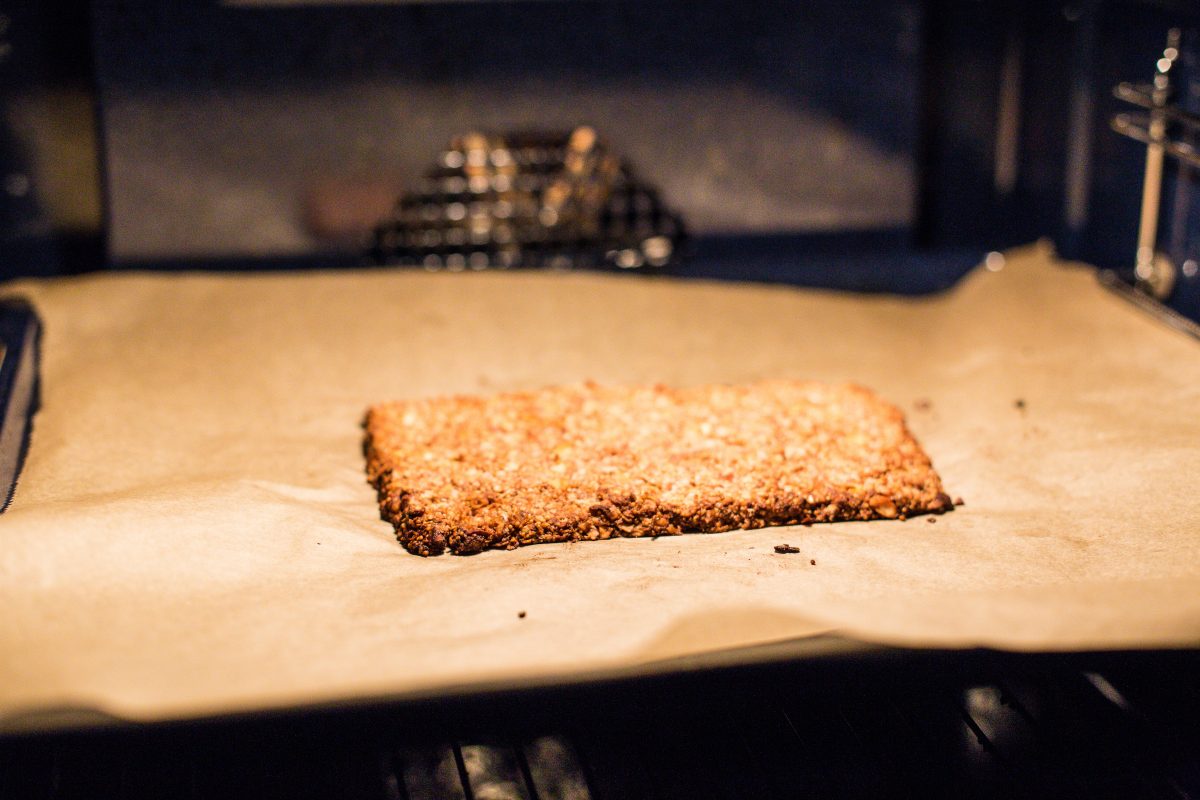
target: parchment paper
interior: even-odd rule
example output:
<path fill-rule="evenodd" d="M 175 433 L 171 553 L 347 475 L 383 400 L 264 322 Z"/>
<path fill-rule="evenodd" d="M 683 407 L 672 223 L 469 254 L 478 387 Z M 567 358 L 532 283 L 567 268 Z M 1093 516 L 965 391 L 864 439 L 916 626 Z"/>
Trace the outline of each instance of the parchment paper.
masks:
<path fill-rule="evenodd" d="M 1048 251 L 1033 247 L 1014 252 L 1000 273 L 979 269 L 948 294 L 919 300 L 578 274 L 422 274 L 390 271 L 256 276 L 109 275 L 7 286 L 33 300 L 45 320 L 44 401 L 14 504 L 0 523 L 0 716 L 80 705 L 139 720 L 581 674 L 594 669 L 637 668 L 667 658 L 833 631 L 868 642 L 1033 649 L 1200 646 L 1200 346 L 1099 288 L 1090 270 L 1054 263 Z M 416 558 L 397 546 L 364 479 L 360 419 L 372 401 L 437 393 L 498 391 L 573 381 L 689 383 L 748 380 L 771 376 L 860 381 L 906 409 L 911 426 L 963 507 L 931 524 L 919 519 L 532 547 L 471 557 Z M 785 542 L 800 547 L 799 555 L 777 555 L 772 547 Z"/>

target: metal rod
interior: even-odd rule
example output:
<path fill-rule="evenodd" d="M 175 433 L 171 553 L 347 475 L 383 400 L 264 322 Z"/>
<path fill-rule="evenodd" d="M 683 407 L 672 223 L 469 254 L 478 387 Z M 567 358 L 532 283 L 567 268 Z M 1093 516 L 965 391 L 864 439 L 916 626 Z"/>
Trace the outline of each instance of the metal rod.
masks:
<path fill-rule="evenodd" d="M 511 746 L 512 751 L 514 752 L 520 775 L 525 784 L 529 800 L 539 800 L 539 795 L 536 784 L 532 775 L 531 768 L 523 747 L 519 742 L 515 742 Z"/>
<path fill-rule="evenodd" d="M 1163 174 L 1164 144 L 1166 137 L 1167 117 L 1163 110 L 1170 98 L 1172 86 L 1170 73 L 1179 54 L 1180 29 L 1171 29 L 1168 34 L 1166 47 L 1161 58 L 1156 62 L 1156 71 L 1152 98 L 1154 107 L 1150 112 L 1149 137 L 1142 200 L 1142 208 L 1135 261 L 1135 273 L 1139 281 L 1147 282 L 1154 277 L 1154 263 Z"/>
<path fill-rule="evenodd" d="M 397 765 L 397 760 L 393 754 L 385 752 L 380 755 L 380 769 L 383 779 L 385 800 L 409 800 L 403 776 L 402 768 Z"/>
<path fill-rule="evenodd" d="M 1155 109 L 1153 98 L 1153 85 L 1136 85 L 1124 82 L 1114 87 L 1113 94 L 1116 98 L 1145 109 Z M 1195 130 L 1200 130 L 1200 116 L 1188 112 L 1176 105 L 1167 105 L 1158 110 L 1172 122 L 1178 123 L 1185 127 Z"/>
<path fill-rule="evenodd" d="M 474 794 L 460 745 L 456 741 L 452 746 L 452 751 L 460 782 L 462 786 L 464 795 L 466 800 L 474 800 Z"/>
<path fill-rule="evenodd" d="M 1139 125 L 1137 120 L 1125 114 L 1120 114 L 1112 119 L 1111 126 L 1117 133 L 1137 141 L 1148 144 L 1153 141 L 1148 126 Z M 1200 150 L 1190 144 L 1170 139 L 1159 142 L 1166 154 L 1193 166 L 1200 166 Z"/>

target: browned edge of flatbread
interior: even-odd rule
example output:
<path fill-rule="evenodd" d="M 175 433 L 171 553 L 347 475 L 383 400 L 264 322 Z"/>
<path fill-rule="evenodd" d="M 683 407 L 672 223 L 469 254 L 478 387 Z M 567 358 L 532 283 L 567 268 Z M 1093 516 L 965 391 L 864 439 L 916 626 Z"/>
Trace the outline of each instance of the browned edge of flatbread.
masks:
<path fill-rule="evenodd" d="M 382 518 L 394 525 L 399 542 L 414 555 L 471 554 L 487 549 L 511 549 L 528 544 L 722 531 L 835 521 L 905 518 L 924 513 L 943 513 L 954 509 L 930 460 L 910 432 L 899 409 L 858 385 L 830 386 L 804 381 L 768 381 L 733 387 L 602 387 L 590 384 L 482 397 L 463 395 L 379 404 L 369 409 L 364 422 L 368 480 L 377 490 Z M 669 492 L 639 481 L 632 469 L 646 456 L 630 450 L 612 455 L 616 475 L 606 475 L 604 458 L 573 465 L 575 481 L 559 482 L 544 459 L 548 449 L 531 447 L 528 452 L 506 452 L 517 466 L 513 474 L 472 473 L 472 457 L 487 434 L 474 430 L 489 413 L 510 412 L 541 400 L 581 403 L 590 398 L 608 406 L 604 411 L 620 426 L 623 393 L 645 400 L 649 391 L 676 403 L 703 402 L 704 392 L 744 392 L 745 402 L 754 402 L 755 393 L 823 392 L 831 402 L 860 403 L 864 425 L 878 427 L 878 435 L 894 438 L 878 455 L 885 462 L 883 469 L 868 469 L 852 483 L 823 480 L 819 474 L 807 485 L 783 487 L 788 471 L 797 468 L 784 459 L 773 477 L 769 471 L 742 498 L 713 481 L 682 503 Z M 399 420 L 415 408 L 433 419 L 429 429 L 398 435 Z M 835 437 L 826 447 L 840 458 L 854 458 Z M 802 409 L 807 417 L 820 417 L 820 406 L 811 403 Z M 667 453 L 677 444 L 664 437 L 656 443 Z M 739 453 L 730 451 L 728 467 L 737 470 Z M 435 455 L 433 468 L 421 472 L 427 454 Z M 719 453 L 701 466 L 721 465 Z M 451 420 L 456 414 L 464 421 L 460 431 Z M 735 432 L 739 421 L 736 416 L 727 421 Z M 421 443 L 432 434 L 436 441 Z"/>

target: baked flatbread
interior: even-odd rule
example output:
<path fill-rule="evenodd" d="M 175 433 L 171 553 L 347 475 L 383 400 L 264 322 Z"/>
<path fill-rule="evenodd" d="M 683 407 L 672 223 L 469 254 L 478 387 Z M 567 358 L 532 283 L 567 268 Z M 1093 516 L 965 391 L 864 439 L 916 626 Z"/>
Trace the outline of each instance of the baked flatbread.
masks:
<path fill-rule="evenodd" d="M 901 411 L 860 386 L 777 380 L 741 385 L 711 385 L 680 389 L 657 386 L 610 387 L 588 384 L 490 396 L 452 396 L 383 403 L 368 410 L 365 427 L 368 478 L 378 491 L 382 517 L 394 525 L 401 544 L 413 554 L 470 553 L 538 543 L 665 535 L 847 520 L 902 517 L 949 511 L 953 506 L 927 456 L 905 426 Z"/>

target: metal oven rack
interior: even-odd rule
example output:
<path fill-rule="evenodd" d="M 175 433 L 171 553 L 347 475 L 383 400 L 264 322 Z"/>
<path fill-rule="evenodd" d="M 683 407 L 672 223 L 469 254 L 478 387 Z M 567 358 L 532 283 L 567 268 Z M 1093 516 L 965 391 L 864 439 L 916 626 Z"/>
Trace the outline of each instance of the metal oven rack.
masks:
<path fill-rule="evenodd" d="M 1197 217 L 1196 169 L 1200 167 L 1200 150 L 1197 146 L 1200 123 L 1200 75 L 1180 75 L 1187 44 L 1180 29 L 1171 29 L 1161 55 L 1156 61 L 1152 82 L 1144 84 L 1122 82 L 1113 89 L 1114 97 L 1144 110 L 1139 113 L 1119 113 L 1110 120 L 1114 131 L 1145 145 L 1146 151 L 1139 223 L 1132 272 L 1110 270 L 1100 273 L 1103 283 L 1179 330 L 1200 338 L 1200 253 L 1195 252 Z M 1165 189 L 1169 181 L 1172 188 L 1168 216 L 1163 213 Z M 1174 169 L 1168 174 L 1167 157 L 1171 158 Z"/>
<path fill-rule="evenodd" d="M 1200 798 L 1200 654 L 1192 652 L 1145 654 L 1133 661 L 1118 653 L 1064 656 L 877 650 L 870 653 L 638 679 L 400 705 L 381 704 L 172 725 L 156 725 L 9 740 L 0 745 L 0 799 L 101 797 L 328 798 L 507 800 L 746 797 L 763 798 L 1009 797 Z"/>

